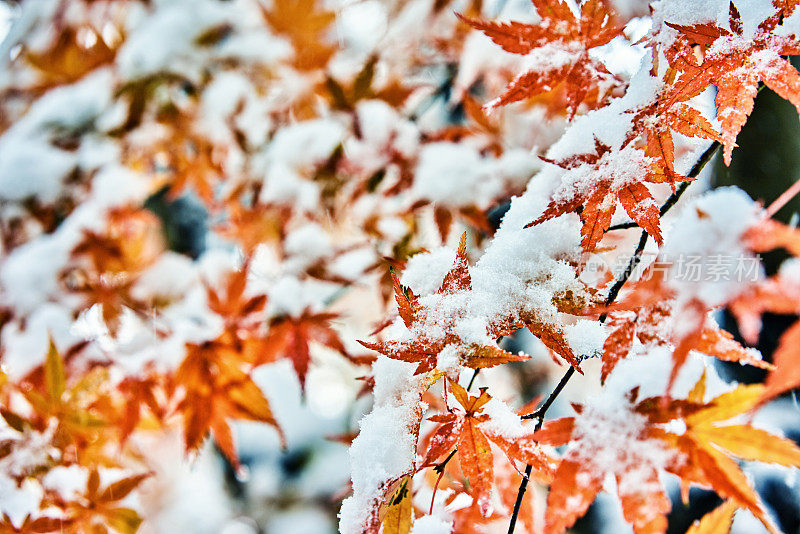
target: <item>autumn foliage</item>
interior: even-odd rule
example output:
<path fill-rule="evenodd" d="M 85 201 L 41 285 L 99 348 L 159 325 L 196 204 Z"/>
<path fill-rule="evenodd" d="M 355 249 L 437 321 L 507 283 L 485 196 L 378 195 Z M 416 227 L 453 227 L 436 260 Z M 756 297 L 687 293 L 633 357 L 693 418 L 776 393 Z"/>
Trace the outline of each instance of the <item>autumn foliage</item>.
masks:
<path fill-rule="evenodd" d="M 27 0 L 17 4 L 0 65 L 0 533 L 168 532 L 169 492 L 181 487 L 164 464 L 190 466 L 206 457 L 217 458 L 242 496 L 254 454 L 248 428 L 268 429 L 264 455 L 288 455 L 309 432 L 349 447 L 350 477 L 319 507 L 335 507 L 341 533 L 419 534 L 569 531 L 604 492 L 636 534 L 666 533 L 675 493 L 688 504 L 692 487 L 713 491 L 721 504 L 690 526 L 691 534 L 722 534 L 746 516 L 772 534 L 783 527 L 752 482 L 751 464 L 800 469 L 800 447 L 760 417 L 800 384 L 800 230 L 771 218 L 784 201 L 767 208 L 733 187 L 704 192 L 703 167 L 718 153 L 728 166 L 759 91 L 767 88 L 800 109 L 800 75 L 788 58 L 800 53 L 800 11 L 792 0 L 686 3 L 537 0 L 520 8 L 503 2 L 398 0 L 350 2 L 312 0 L 162 1 Z M 765 313 L 793 317 L 771 355 L 755 350 Z M 763 371 L 763 382 L 741 384 L 721 379 L 714 362 L 731 362 Z M 300 432 L 294 403 L 339 417 L 334 424 Z M 785 259 L 776 273 L 765 274 L 759 255 L 780 249 Z M 270 519 L 240 509 L 255 524 Z"/>

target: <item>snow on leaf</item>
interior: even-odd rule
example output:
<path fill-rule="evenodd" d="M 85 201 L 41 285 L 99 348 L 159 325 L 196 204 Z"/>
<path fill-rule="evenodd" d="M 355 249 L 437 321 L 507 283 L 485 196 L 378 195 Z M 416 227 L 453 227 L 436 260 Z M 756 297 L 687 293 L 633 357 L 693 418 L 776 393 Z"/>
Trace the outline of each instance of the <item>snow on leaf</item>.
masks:
<path fill-rule="evenodd" d="M 647 176 L 651 163 L 650 158 L 630 145 L 618 151 L 595 139 L 595 153 L 576 155 L 558 161 L 549 161 L 564 170 L 561 185 L 542 214 L 527 225 L 529 227 L 570 212 L 579 211 L 582 224 L 581 233 L 583 250 L 594 251 L 610 225 L 618 199 L 631 218 L 661 244 L 662 239 L 659 222 L 659 208 L 650 192 L 641 181 Z"/>
<path fill-rule="evenodd" d="M 488 402 L 497 403 L 486 392 L 486 388 L 482 388 L 479 395 L 473 397 L 456 382 L 448 380 L 451 392 L 464 411 L 432 415 L 429 419 L 439 424 L 430 438 L 422 467 L 434 466 L 439 459 L 456 447 L 461 471 L 468 481 L 470 489 L 483 517 L 489 517 L 492 512 L 490 503 L 495 470 L 494 457 L 491 451 L 490 442 L 498 446 L 511 461 L 520 461 L 534 466 L 536 479 L 551 480 L 554 460 L 533 440 L 532 434 L 524 429 L 518 416 L 497 406 L 489 409 Z"/>
<path fill-rule="evenodd" d="M 509 84 L 504 93 L 487 105 L 493 107 L 504 105 L 548 92 L 562 84 L 565 88 L 568 109 L 573 117 L 580 103 L 596 104 L 603 100 L 604 85 L 614 85 L 617 81 L 601 62 L 589 55 L 591 49 L 605 45 L 622 32 L 617 23 L 616 14 L 604 0 L 587 0 L 581 3 L 579 13 L 575 15 L 566 2 L 559 0 L 533 2 L 542 20 L 539 24 L 525 24 L 517 22 L 502 23 L 486 21 L 459 16 L 464 22 L 481 31 L 508 52 L 535 57 L 532 70 L 522 74 Z M 595 95 L 596 102 L 589 101 L 590 95 Z"/>
<path fill-rule="evenodd" d="M 724 147 L 724 159 L 726 164 L 730 164 L 732 151 L 738 134 L 752 109 L 760 80 L 779 95 L 788 100 L 800 110 L 800 74 L 783 56 L 794 54 L 800 45 L 795 36 L 785 39 L 776 39 L 771 32 L 775 23 L 764 21 L 768 25 L 760 27 L 752 37 L 745 36 L 739 12 L 732 1 L 730 7 L 730 30 L 708 23 L 689 26 L 667 23 L 671 27 L 679 31 L 688 44 L 704 45 L 704 56 L 700 65 L 684 55 L 670 57 L 670 63 L 681 72 L 676 81 L 669 100 L 670 104 L 684 101 L 698 94 L 711 84 L 717 87 L 716 103 Z"/>
<path fill-rule="evenodd" d="M 395 297 L 400 315 L 411 336 L 410 339 L 371 342 L 359 341 L 363 346 L 392 358 L 417 364 L 416 375 L 436 369 L 440 355 L 446 350 L 453 352 L 458 364 L 477 369 L 489 367 L 508 362 L 526 360 L 530 356 L 510 353 L 482 339 L 496 338 L 514 331 L 521 325 L 488 324 L 480 334 L 481 341 L 466 339 L 458 335 L 456 325 L 468 312 L 467 306 L 472 286 L 466 251 L 466 232 L 462 237 L 454 263 L 446 274 L 436 293 L 423 299 L 414 295 L 410 289 L 402 286 L 396 275 L 392 273 Z M 452 301 L 445 305 L 443 301 L 430 299 L 447 299 L 452 297 Z"/>

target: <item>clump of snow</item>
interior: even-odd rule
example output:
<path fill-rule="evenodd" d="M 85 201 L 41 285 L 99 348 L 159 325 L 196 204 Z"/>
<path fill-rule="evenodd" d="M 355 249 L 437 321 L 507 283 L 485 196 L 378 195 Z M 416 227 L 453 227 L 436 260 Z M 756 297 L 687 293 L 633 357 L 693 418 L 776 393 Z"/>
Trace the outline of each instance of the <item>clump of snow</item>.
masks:
<path fill-rule="evenodd" d="M 269 146 L 267 156 L 269 161 L 273 163 L 280 162 L 290 167 L 298 169 L 321 163 L 330 156 L 333 151 L 343 140 L 346 132 L 339 123 L 331 119 L 317 119 L 297 123 L 293 125 L 282 128 L 272 140 Z"/>
<path fill-rule="evenodd" d="M 352 444 L 350 450 L 351 475 L 353 495 L 344 500 L 341 508 L 339 529 L 342 534 L 355 534 L 363 532 L 373 519 L 371 514 L 387 483 L 412 472 L 415 466 L 417 435 L 422 415 L 427 405 L 420 400 L 426 388 L 426 375 L 413 376 L 414 365 L 380 356 L 373 365 L 375 381 L 373 410 L 359 422 L 360 432 Z"/>
<path fill-rule="evenodd" d="M 565 333 L 567 341 L 576 356 L 585 358 L 589 357 L 598 356 L 603 353 L 603 346 L 607 336 L 607 332 L 605 326 L 597 321 L 587 320 L 579 320 L 573 324 L 565 327 Z"/>
<path fill-rule="evenodd" d="M 451 534 L 453 531 L 453 523 L 434 515 L 426 515 L 416 519 L 413 524 L 411 531 L 411 534 Z"/>
<path fill-rule="evenodd" d="M 425 145 L 420 152 L 412 190 L 414 197 L 453 207 L 468 206 L 474 204 L 477 199 L 492 198 L 500 192 L 499 183 L 488 178 L 488 165 L 481 157 L 477 150 L 465 143 L 436 142 Z"/>
<path fill-rule="evenodd" d="M 741 239 L 744 232 L 760 220 L 762 209 L 741 190 L 735 187 L 725 187 L 706 193 L 684 208 L 668 234 L 660 251 L 660 259 L 672 264 L 668 283 L 677 290 L 679 303 L 697 299 L 712 308 L 733 299 L 747 287 L 747 282 L 755 282 L 763 276 L 761 268 L 755 257 L 744 247 Z"/>
<path fill-rule="evenodd" d="M 376 255 L 373 249 L 369 247 L 363 247 L 348 251 L 339 255 L 327 264 L 327 268 L 332 274 L 348 280 L 355 280 L 362 276 L 366 271 L 370 267 L 376 263 L 377 259 Z"/>
<path fill-rule="evenodd" d="M 19 488 L 16 482 L 4 473 L 0 473 L 0 514 L 7 515 L 11 523 L 17 528 L 21 526 L 27 516 L 38 517 L 40 514 L 39 508 L 43 495 L 43 490 L 37 480 L 30 478 L 26 479 Z"/>
<path fill-rule="evenodd" d="M 452 269 L 457 255 L 454 250 L 448 247 L 440 247 L 431 251 L 414 255 L 408 261 L 400 279 L 401 284 L 407 286 L 416 294 L 423 295 L 433 293 L 438 290 L 447 273 Z"/>
<path fill-rule="evenodd" d="M 42 480 L 43 487 L 47 490 L 57 492 L 61 498 L 66 501 L 73 500 L 85 491 L 89 474 L 86 468 L 77 464 L 67 466 L 57 466 L 49 470 Z"/>
<path fill-rule="evenodd" d="M 604 384 L 604 396 L 621 401 L 635 387 L 639 387 L 639 398 L 664 395 L 673 364 L 671 350 L 666 347 L 645 347 L 637 346 L 629 357 L 619 362 Z M 675 398 L 684 398 L 705 372 L 707 397 L 712 398 L 730 389 L 730 385 L 721 379 L 709 363 L 712 358 L 692 351 L 679 372 L 671 392 Z"/>
<path fill-rule="evenodd" d="M 293 269 L 294 268 L 300 271 L 317 261 L 331 255 L 334 252 L 328 235 L 320 225 L 314 223 L 310 223 L 302 226 L 288 234 L 284 241 L 284 249 L 286 253 L 292 256 Z"/>
<path fill-rule="evenodd" d="M 21 378 L 43 362 L 47 353 L 49 342 L 51 337 L 58 347 L 67 347 L 80 340 L 81 336 L 72 330 L 73 319 L 69 310 L 52 303 L 44 303 L 33 311 L 28 317 L 24 325 L 12 321 L 3 327 L 1 338 L 4 349 L 3 360 L 6 372 L 12 380 Z"/>
<path fill-rule="evenodd" d="M 190 290 L 198 281 L 197 274 L 190 259 L 182 255 L 167 250 L 159 256 L 154 263 L 147 268 L 138 278 L 130 293 L 134 298 L 146 301 L 165 301 L 169 302 L 179 298 Z"/>
<path fill-rule="evenodd" d="M 530 432 L 530 429 L 526 429 L 522 424 L 521 418 L 504 402 L 496 398 L 492 398 L 483 408 L 482 413 L 489 415 L 489 419 L 481 424 L 481 429 L 488 434 L 498 435 L 510 439 L 518 438 Z"/>
<path fill-rule="evenodd" d="M 375 0 L 367 0 L 359 3 L 347 3 L 338 15 L 337 32 L 352 53 L 360 53 L 370 52 L 377 46 L 387 29 L 387 6 Z"/>

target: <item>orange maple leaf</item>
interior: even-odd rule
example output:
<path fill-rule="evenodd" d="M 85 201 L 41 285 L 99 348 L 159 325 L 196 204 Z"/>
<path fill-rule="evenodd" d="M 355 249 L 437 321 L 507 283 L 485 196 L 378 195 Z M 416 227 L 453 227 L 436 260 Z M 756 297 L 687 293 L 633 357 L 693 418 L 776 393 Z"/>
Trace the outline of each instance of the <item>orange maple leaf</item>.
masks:
<path fill-rule="evenodd" d="M 597 96 L 597 102 L 602 101 L 602 94 L 599 90 L 603 84 L 614 85 L 618 81 L 601 62 L 592 58 L 589 53 L 591 49 L 604 45 L 622 33 L 615 14 L 605 0 L 586 0 L 580 4 L 579 13 L 575 14 L 566 2 L 559 0 L 534 0 L 535 7 L 542 20 L 538 25 L 515 22 L 501 23 L 468 18 L 457 15 L 465 22 L 484 33 L 509 53 L 528 55 L 540 52 L 548 58 L 542 61 L 543 66 L 522 74 L 510 83 L 507 90 L 488 105 L 494 107 L 504 105 L 548 92 L 563 84 L 566 88 L 567 106 L 572 117 L 581 103 L 588 102 L 588 97 L 593 94 Z M 552 61 L 554 57 L 567 56 L 563 61 Z"/>
<path fill-rule="evenodd" d="M 417 337 L 409 341 L 379 341 L 374 343 L 359 341 L 363 346 L 392 358 L 417 364 L 416 375 L 436 369 L 438 355 L 449 345 L 457 346 L 459 360 L 463 365 L 477 369 L 489 367 L 509 362 L 530 359 L 527 355 L 512 354 L 492 345 L 464 342 L 447 327 L 443 336 L 433 337 L 423 330 L 428 313 L 442 313 L 438 310 L 430 310 L 423 306 L 410 289 L 401 286 L 396 275 L 392 273 L 395 297 L 400 315 L 404 323 Z M 450 295 L 471 290 L 471 280 L 466 253 L 466 232 L 462 237 L 454 265 L 444 278 L 436 294 L 443 295 Z M 489 325 L 487 334 L 493 338 L 509 334 L 518 328 L 499 325 Z M 458 317 L 446 317 L 450 321 L 454 321 Z"/>
<path fill-rule="evenodd" d="M 200 344 L 187 344 L 187 354 L 176 373 L 176 381 L 185 391 L 178 408 L 184 415 L 186 449 L 193 450 L 199 448 L 209 430 L 213 432 L 216 443 L 231 463 L 238 468 L 238 459 L 232 434 L 227 419 L 240 419 L 263 422 L 276 427 L 283 442 L 283 434 L 273 415 L 268 401 L 253 380 L 242 368 L 241 359 L 234 347 L 221 340 L 216 340 Z"/>
<path fill-rule="evenodd" d="M 668 102 L 673 103 L 687 100 L 700 93 L 711 84 L 717 86 L 716 103 L 724 147 L 724 161 L 729 165 L 736 138 L 752 109 L 760 80 L 780 96 L 790 101 L 800 111 L 800 74 L 784 57 L 800 53 L 800 41 L 795 37 L 779 37 L 773 34 L 783 21 L 784 13 L 781 9 L 761 23 L 753 36 L 745 36 L 741 16 L 732 1 L 729 10 L 729 30 L 710 23 L 688 26 L 666 23 L 681 32 L 681 38 L 689 44 L 703 46 L 704 56 L 702 62 L 698 62 L 691 48 L 684 46 L 673 46 L 668 56 L 671 66 L 680 72 Z"/>
<path fill-rule="evenodd" d="M 348 354 L 337 332 L 331 327 L 330 322 L 339 316 L 333 313 L 312 313 L 307 309 L 299 317 L 283 316 L 273 319 L 269 327 L 269 332 L 263 344 L 262 352 L 256 361 L 256 365 L 272 361 L 277 357 L 285 357 L 291 360 L 301 385 L 303 392 L 305 389 L 305 380 L 310 361 L 310 342 L 314 341 L 335 350 L 344 356 Z"/>
<path fill-rule="evenodd" d="M 666 513 L 670 510 L 671 504 L 659 480 L 657 467 L 644 462 L 634 454 L 613 450 L 594 451 L 591 442 L 583 443 L 584 435 L 575 431 L 576 419 L 569 417 L 548 422 L 532 436 L 541 443 L 559 446 L 569 444 L 568 450 L 556 469 L 548 497 L 545 518 L 545 532 L 549 534 L 560 534 L 573 525 L 576 520 L 583 515 L 601 490 L 606 474 L 613 474 L 617 481 L 617 486 L 625 520 L 632 524 L 636 534 L 665 532 L 667 526 Z M 632 447 L 636 441 L 648 445 L 647 427 L 626 438 Z M 574 405 L 580 415 L 586 407 Z M 615 460 L 607 461 L 610 453 Z M 602 417 L 593 413 L 591 417 Z M 598 457 L 606 460 L 595 461 Z M 596 424 L 603 424 L 601 419 Z"/>
<path fill-rule="evenodd" d="M 135 510 L 122 506 L 120 502 L 139 486 L 151 473 L 139 474 L 127 477 L 112 483 L 101 490 L 99 473 L 96 468 L 90 471 L 87 481 L 87 485 L 81 500 L 72 502 L 67 507 L 68 513 L 72 516 L 66 532 L 96 532 L 98 522 L 121 534 L 135 534 L 142 520 Z"/>
<path fill-rule="evenodd" d="M 737 464 L 728 454 L 744 460 L 774 463 L 787 466 L 800 466 L 800 449 L 791 441 L 771 434 L 751 425 L 729 421 L 757 407 L 765 392 L 764 385 L 742 385 L 705 403 L 705 373 L 688 395 L 687 401 L 671 401 L 665 410 L 656 406 L 664 406 L 664 399 L 653 398 L 642 401 L 635 410 L 647 416 L 653 424 L 665 423 L 673 419 L 682 419 L 686 429 L 679 435 L 662 428 L 652 428 L 652 435 L 684 453 L 666 468 L 680 477 L 684 495 L 688 495 L 688 484 L 697 484 L 712 488 L 723 498 L 733 499 L 740 506 L 749 509 L 772 532 L 779 532 L 766 513 L 758 496 Z M 685 402 L 693 406 L 687 411 Z"/>
<path fill-rule="evenodd" d="M 250 326 L 258 319 L 251 316 L 263 310 L 267 300 L 266 294 L 257 295 L 250 297 L 245 297 L 244 293 L 246 288 L 249 269 L 250 258 L 248 257 L 240 268 L 229 273 L 226 277 L 224 284 L 224 293 L 209 286 L 207 288 L 208 308 L 225 319 L 226 327 L 235 334 L 240 328 Z"/>
<path fill-rule="evenodd" d="M 323 3 L 316 0 L 273 0 L 271 8 L 266 8 L 259 2 L 259 6 L 267 22 L 276 33 L 286 36 L 292 44 L 294 49 L 294 64 L 296 68 L 303 70 L 315 70 L 324 68 L 337 49 L 326 41 L 326 33 L 336 17 L 336 12 L 320 8 Z"/>
<path fill-rule="evenodd" d="M 435 461 L 456 447 L 462 473 L 468 479 L 470 490 L 482 516 L 487 517 L 491 514 L 490 500 L 494 478 L 494 461 L 490 445 L 490 441 L 500 447 L 510 459 L 533 465 L 539 480 L 548 480 L 552 478 L 553 460 L 528 437 L 513 439 L 483 429 L 480 425 L 490 420 L 489 414 L 481 413 L 484 407 L 492 398 L 482 387 L 478 396 L 472 396 L 455 381 L 448 380 L 451 393 L 463 409 L 463 413 L 449 412 L 432 416 L 428 419 L 440 425 L 434 432 L 430 439 L 424 461 L 420 469 L 436 465 Z"/>
<path fill-rule="evenodd" d="M 686 534 L 729 534 L 730 532 L 734 515 L 739 508 L 736 501 L 728 500 L 715 509 L 705 515 L 699 520 L 695 521 Z"/>
<path fill-rule="evenodd" d="M 591 173 L 592 179 L 590 183 L 582 184 L 565 184 L 555 195 L 541 215 L 525 227 L 529 227 L 570 212 L 580 212 L 582 244 L 583 250 L 590 251 L 595 249 L 609 227 L 618 200 L 631 218 L 659 242 L 663 242 L 659 222 L 659 208 L 645 184 L 635 181 L 616 182 L 613 173 L 613 158 L 617 155 L 610 147 L 595 139 L 595 153 L 575 155 L 560 161 L 545 160 L 568 171 L 577 171 Z"/>

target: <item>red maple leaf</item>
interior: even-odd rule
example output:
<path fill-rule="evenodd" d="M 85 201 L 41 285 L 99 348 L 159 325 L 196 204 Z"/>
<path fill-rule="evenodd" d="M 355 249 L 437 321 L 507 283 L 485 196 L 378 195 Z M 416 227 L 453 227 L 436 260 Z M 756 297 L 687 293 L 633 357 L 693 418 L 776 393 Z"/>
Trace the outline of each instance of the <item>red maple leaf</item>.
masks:
<path fill-rule="evenodd" d="M 601 89 L 604 83 L 613 87 L 618 81 L 601 62 L 591 57 L 589 51 L 594 48 L 605 45 L 621 33 L 621 27 L 617 23 L 616 14 L 604 0 L 587 0 L 581 3 L 578 14 L 574 13 L 567 3 L 560 0 L 533 0 L 535 7 L 542 20 L 539 24 L 528 24 L 516 22 L 501 23 L 468 18 L 458 15 L 462 20 L 484 33 L 505 50 L 511 53 L 526 55 L 539 53 L 542 57 L 541 66 L 518 76 L 490 106 L 500 106 L 535 96 L 552 90 L 562 84 L 566 87 L 567 106 L 572 117 L 581 103 L 586 102 L 593 96 L 596 103 L 602 102 L 605 91 Z"/>
<path fill-rule="evenodd" d="M 570 212 L 580 212 L 580 217 L 583 224 L 581 231 L 583 249 L 588 251 L 594 250 L 611 224 L 611 219 L 616 209 L 617 200 L 621 203 L 630 217 L 661 244 L 662 238 L 659 222 L 659 208 L 649 190 L 641 181 L 624 179 L 620 181 L 615 165 L 619 156 L 619 151 L 612 151 L 610 147 L 595 139 L 595 153 L 575 155 L 560 161 L 546 160 L 579 177 L 579 183 L 566 183 L 557 191 L 543 213 L 536 219 L 527 225 L 529 227 Z M 639 152 L 630 147 L 631 153 Z"/>
<path fill-rule="evenodd" d="M 668 57 L 671 66 L 680 72 L 668 101 L 669 104 L 685 101 L 699 94 L 712 84 L 717 87 L 716 101 L 718 118 L 720 122 L 726 164 L 730 164 L 732 150 L 735 145 L 735 140 L 752 109 L 760 80 L 780 96 L 790 101 L 800 111 L 800 74 L 784 56 L 800 54 L 800 43 L 796 36 L 785 37 L 772 34 L 782 22 L 786 12 L 782 8 L 761 23 L 753 36 L 744 35 L 744 27 L 738 10 L 731 1 L 729 12 L 729 29 L 710 23 L 688 26 L 666 23 L 682 33 L 680 39 L 691 45 L 700 45 L 704 53 L 703 61 L 698 61 L 691 47 L 678 45 L 671 48 Z"/>
<path fill-rule="evenodd" d="M 261 348 L 261 353 L 256 361 L 256 365 L 272 361 L 278 357 L 285 357 L 291 360 L 301 385 L 302 390 L 305 391 L 305 381 L 310 361 L 310 342 L 317 342 L 347 356 L 347 352 L 338 334 L 329 323 L 339 315 L 333 313 L 313 313 L 306 309 L 299 317 L 281 316 L 272 320 L 269 327 L 269 332 Z"/>
<path fill-rule="evenodd" d="M 486 429 L 480 426 L 490 420 L 490 416 L 481 412 L 486 404 L 492 399 L 483 387 L 478 396 L 472 396 L 456 382 L 449 381 L 451 393 L 463 409 L 463 413 L 450 411 L 446 413 L 432 416 L 428 419 L 440 424 L 430 439 L 424 461 L 419 469 L 436 465 L 436 461 L 456 447 L 462 473 L 468 480 L 471 493 L 483 517 L 488 517 L 491 513 L 490 505 L 492 486 L 494 479 L 494 461 L 490 445 L 490 441 L 496 444 L 512 461 L 517 460 L 534 466 L 537 478 L 541 480 L 551 480 L 553 473 L 553 461 L 547 453 L 533 441 L 530 436 L 512 439 Z"/>

